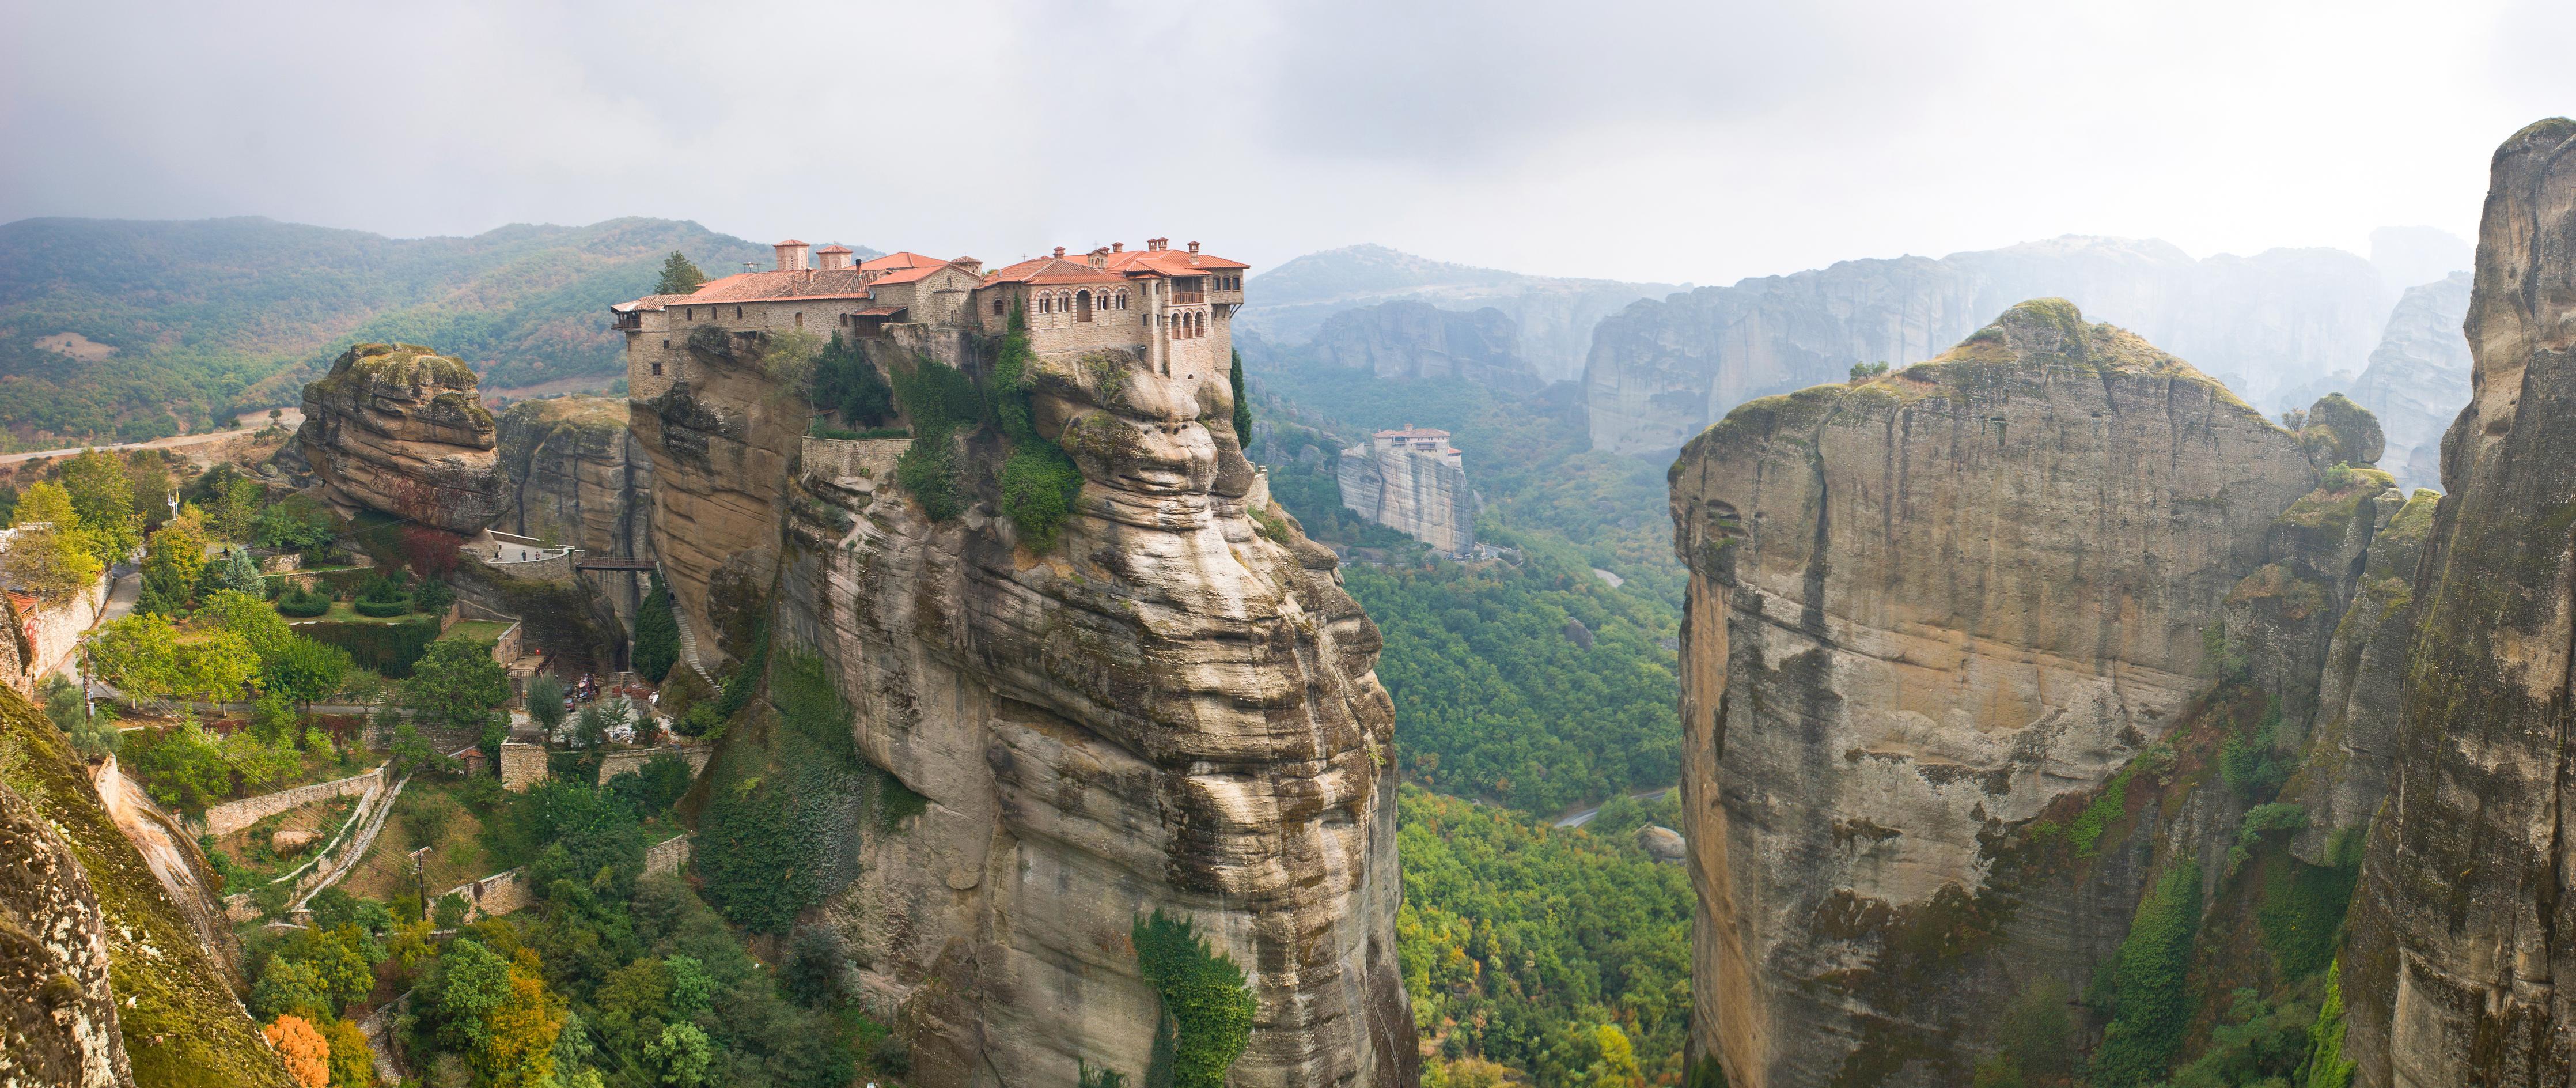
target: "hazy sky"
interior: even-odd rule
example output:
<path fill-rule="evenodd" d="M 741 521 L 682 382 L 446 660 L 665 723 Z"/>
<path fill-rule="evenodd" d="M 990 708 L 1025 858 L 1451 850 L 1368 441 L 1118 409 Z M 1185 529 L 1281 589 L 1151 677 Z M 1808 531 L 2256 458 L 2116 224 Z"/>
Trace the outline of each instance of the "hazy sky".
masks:
<path fill-rule="evenodd" d="M 762 242 L 788 235 L 1001 259 L 1162 233 L 1266 266 L 1303 252 L 1370 240 L 1445 259 L 1537 272 L 1708 283 L 1867 256 L 1938 254 L 2072 232 L 2164 237 L 2197 254 L 2299 244 L 2365 249 L 2373 226 L 2423 223 L 2472 236 L 2492 148 L 2525 122 L 2576 110 L 2576 4 L 2199 2 L 2103 3 L 1391 3 L 1381 0 L 1233 3 L 308 4 L 0 1 L 0 221 L 40 215 L 176 218 L 248 214 L 404 235 L 472 233 L 510 222 L 584 223 L 625 214 L 685 218 Z"/>

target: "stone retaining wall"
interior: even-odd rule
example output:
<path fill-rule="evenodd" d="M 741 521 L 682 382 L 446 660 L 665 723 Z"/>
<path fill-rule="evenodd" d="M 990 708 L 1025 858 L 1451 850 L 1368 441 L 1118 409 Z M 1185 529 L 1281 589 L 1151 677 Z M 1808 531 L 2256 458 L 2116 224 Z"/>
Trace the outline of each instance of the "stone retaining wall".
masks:
<path fill-rule="evenodd" d="M 208 807 L 195 832 L 220 836 L 248 827 L 270 816 L 332 798 L 366 793 L 381 781 L 383 771 L 379 768 L 355 776 L 283 790 Z"/>
<path fill-rule="evenodd" d="M 711 745 L 661 746 L 652 748 L 616 750 L 603 754 L 596 784 L 604 785 L 618 774 L 633 772 L 640 773 L 645 765 L 654 757 L 666 754 L 677 754 L 687 760 L 693 777 L 705 768 L 711 756 Z"/>
<path fill-rule="evenodd" d="M 648 847 L 644 868 L 645 875 L 664 874 L 676 875 L 685 864 L 691 853 L 691 841 L 688 835 L 679 835 Z"/>
<path fill-rule="evenodd" d="M 449 889 L 446 895 L 455 895 L 464 899 L 468 908 L 465 921 L 470 922 L 486 917 L 511 914 L 528 906 L 535 900 L 523 867 L 509 870 Z"/>
<path fill-rule="evenodd" d="M 863 476 L 884 479 L 891 477 L 895 460 L 911 442 L 909 438 L 843 440 L 807 436 L 802 440 L 801 463 L 804 472 L 824 480 Z"/>

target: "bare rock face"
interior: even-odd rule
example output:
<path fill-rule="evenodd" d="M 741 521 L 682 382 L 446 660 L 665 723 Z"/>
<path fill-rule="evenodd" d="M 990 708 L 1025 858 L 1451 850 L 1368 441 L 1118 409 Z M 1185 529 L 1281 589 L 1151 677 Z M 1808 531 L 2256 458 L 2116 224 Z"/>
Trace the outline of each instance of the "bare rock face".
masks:
<path fill-rule="evenodd" d="M 2423 488 L 2406 497 L 2393 487 L 2371 500 L 2377 525 L 2358 584 L 2334 631 L 2322 671 L 2311 745 L 2298 776 L 2285 788 L 2282 799 L 2303 804 L 2310 818 L 2291 843 L 2295 852 L 2310 865 L 2340 864 L 2360 849 L 2360 835 L 2377 812 L 2392 779 L 2400 722 L 2401 688 L 2416 635 L 2413 578 L 2441 496 Z"/>
<path fill-rule="evenodd" d="M 1326 319 L 1311 346 L 1318 363 L 1370 371 L 1380 378 L 1454 380 L 1507 388 L 1534 389 L 1542 384 L 1532 363 L 1520 354 L 1518 327 L 1509 314 L 1490 306 L 1470 312 L 1440 309 L 1426 302 L 1407 300 L 1342 311 Z"/>
<path fill-rule="evenodd" d="M 507 480 L 506 505 L 494 529 L 556 541 L 601 555 L 650 557 L 649 503 L 652 464 L 629 432 L 630 408 L 624 399 L 577 396 L 520 402 L 509 407 L 499 418 L 497 429 L 498 462 Z"/>
<path fill-rule="evenodd" d="M 2576 1057 L 2576 986 L 2576 945 L 2566 938 L 2576 881 L 2567 862 L 2566 814 L 2576 797 L 2567 769 L 2576 629 L 2576 558 L 2569 553 L 2567 502 L 2576 492 L 2576 122 L 2557 118 L 2530 126 L 2506 141 L 2494 156 L 2466 331 L 2475 361 L 2474 397 L 2442 442 L 2445 487 L 2415 587 L 2414 617 L 2420 631 L 2403 694 L 2394 789 L 2372 830 L 2342 967 L 2348 1031 L 2344 1046 L 2360 1085 L 2561 1085 Z"/>
<path fill-rule="evenodd" d="M 325 377 L 305 386 L 305 420 L 285 460 L 319 481 L 322 497 L 347 513 L 372 509 L 458 533 L 479 532 L 502 511 L 504 478 L 495 460 L 495 421 L 480 402 L 476 376 L 465 364 L 415 345 L 357 344 L 342 355 Z"/>
<path fill-rule="evenodd" d="M 2392 300 L 2378 272 L 2358 256 L 2333 250 L 2281 249 L 2246 258 L 2223 255 L 2196 261 L 2170 244 L 2154 241 L 2071 236 L 1946 257 L 1848 261 L 1787 276 L 1758 278 L 1635 304 L 1603 320 L 1594 335 L 1584 381 L 1594 447 L 1629 453 L 1673 448 L 1745 400 L 1843 379 L 1852 365 L 1884 361 L 1897 366 L 1932 357 L 2020 299 L 2059 295 L 2195 361 L 2199 368 L 2264 404 L 2284 397 L 2289 389 L 2362 359 L 2377 340 Z"/>
<path fill-rule="evenodd" d="M 890 1008 L 912 1051 L 911 1084 L 1069 1084 L 1083 1067 L 1146 1077 L 1162 1010 L 1128 941 L 1132 925 L 1156 911 L 1185 918 L 1243 970 L 1255 1001 L 1252 1031 L 1228 1081 L 1241 1086 L 1407 1085 L 1417 1077 L 1417 1047 L 1395 953 L 1396 871 L 1391 702 L 1373 674 L 1378 634 L 1340 584 L 1333 558 L 1268 502 L 1236 444 L 1224 382 L 1169 379 L 1115 352 L 1037 359 L 1032 407 L 1038 429 L 1068 450 L 1084 479 L 1077 508 L 1051 549 L 1028 548 L 990 503 L 1003 450 L 988 431 L 958 439 L 970 510 L 937 523 L 890 478 L 893 449 L 803 447 L 801 401 L 780 397 L 756 367 L 700 358 L 687 385 L 635 408 L 637 438 L 654 459 L 655 544 L 690 620 L 723 629 L 727 597 L 768 600 L 771 653 L 819 658 L 847 706 L 857 754 L 922 801 L 897 824 L 852 821 L 834 851 L 851 862 L 815 913 L 842 935 L 868 999 Z M 895 367 L 928 354 L 981 368 L 980 346 L 941 342 L 891 353 Z"/>
<path fill-rule="evenodd" d="M 2385 430 L 2388 452 L 2384 463 L 2406 487 L 2429 487 L 2440 483 L 2440 448 L 2443 432 L 2472 397 L 2470 345 L 2461 330 L 2470 300 L 2472 274 L 2463 271 L 2437 281 L 2408 288 L 2392 311 L 2379 343 L 2349 391 L 2352 399 L 2373 413 Z"/>
<path fill-rule="evenodd" d="M 110 960 L 105 917 L 83 871 L 67 846 L 28 802 L 6 784 L 0 784 L 0 858 L 11 859 L 0 867 L 0 992 L 11 996 L 0 1004 L 0 1084 L 12 1087 L 132 1085 L 109 979 Z"/>
<path fill-rule="evenodd" d="M 2141 851 L 2111 851 L 2080 881 L 1998 872 L 1998 846 L 2061 797 L 2095 791 L 2171 730 L 2208 685 L 2205 656 L 2232 594 L 2267 564 L 2289 577 L 2324 563 L 2298 559 L 2303 522 L 2372 530 L 2379 487 L 2366 481 L 2331 492 L 2317 518 L 2279 522 L 2319 481 L 2301 441 L 2191 366 L 2110 325 L 2089 324 L 2063 299 L 2023 302 L 1940 358 L 1861 384 L 1822 386 L 1746 403 L 1686 447 L 1671 473 L 1678 551 L 1692 570 L 1683 640 L 1686 834 L 1700 905 L 1694 931 L 1694 1035 L 1736 1086 L 1960 1084 L 2004 1002 L 2045 982 L 2078 994 L 2124 933 L 2144 877 Z M 2319 592 L 2319 653 L 2338 603 L 2330 586 Z"/>
<path fill-rule="evenodd" d="M 1365 444 L 1342 452 L 1335 474 L 1344 506 L 1368 520 L 1403 533 L 1446 553 L 1463 554 L 1473 550 L 1477 500 L 1462 466 L 1438 455 L 1410 450 L 1383 450 Z"/>

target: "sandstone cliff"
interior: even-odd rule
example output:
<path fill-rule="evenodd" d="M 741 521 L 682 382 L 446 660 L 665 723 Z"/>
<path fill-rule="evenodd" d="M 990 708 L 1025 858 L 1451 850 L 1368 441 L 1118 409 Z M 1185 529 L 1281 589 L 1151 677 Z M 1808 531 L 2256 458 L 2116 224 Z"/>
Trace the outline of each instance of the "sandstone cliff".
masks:
<path fill-rule="evenodd" d="M 2444 431 L 2472 397 L 2470 344 L 2460 330 L 2469 306 L 2472 275 L 2461 271 L 2441 280 L 2409 288 L 2401 297 L 2362 373 L 2350 384 L 2350 397 L 2375 415 L 2385 430 L 2390 453 L 2385 463 L 2404 485 L 2431 487 L 2440 483 L 2440 445 Z"/>
<path fill-rule="evenodd" d="M 1504 388 L 1533 389 L 1542 384 L 1532 364 L 1520 355 L 1518 327 L 1505 312 L 1489 307 L 1470 312 L 1441 309 L 1420 301 L 1399 301 L 1342 311 L 1326 319 L 1311 344 L 1316 360 L 1324 365 L 1370 371 L 1380 378 L 1461 381 Z"/>
<path fill-rule="evenodd" d="M 506 480 L 505 507 L 492 528 L 581 548 L 595 556 L 653 558 L 649 511 L 652 488 L 651 460 L 629 432 L 630 407 L 625 400 L 582 396 L 519 402 L 503 412 L 497 427 L 497 461 Z M 602 573 L 583 576 L 614 613 L 612 626 L 629 626 L 648 583 L 638 574 Z"/>
<path fill-rule="evenodd" d="M 2405 677 L 2392 795 L 2372 830 L 2342 972 L 2349 1027 L 2343 1053 L 2357 1062 L 2360 1085 L 2561 1085 L 2576 1059 L 2576 1005 L 2557 980 L 2576 980 L 2576 947 L 2567 940 L 2572 889 L 2564 824 L 2575 791 L 2567 772 L 2576 559 L 2571 559 L 2568 497 L 2576 494 L 2576 122 L 2555 118 L 2517 132 L 2494 155 L 2467 324 L 2476 394 L 2442 441 L 2443 498 L 2417 578 L 2413 613 L 2421 631 Z"/>
<path fill-rule="evenodd" d="M 1367 443 L 1342 451 L 1335 470 L 1343 506 L 1371 521 L 1403 533 L 1446 553 L 1463 554 L 1473 551 L 1477 500 L 1461 465 L 1439 455 L 1409 450 L 1376 450 Z"/>
<path fill-rule="evenodd" d="M 2319 403 L 2341 427 L 2288 433 L 2193 367 L 2056 299 L 2021 304 L 1938 359 L 1861 384 L 1818 387 L 1747 403 L 1686 447 L 1671 473 L 1678 548 L 1692 571 L 1683 643 L 1684 809 L 1700 908 L 1694 931 L 1694 1032 L 1700 1053 L 1717 1055 L 1736 1086 L 1965 1083 L 2005 1008 L 2025 994 L 2082 994 L 2128 931 L 2130 916 L 2156 872 L 2196 867 L 2218 887 L 2246 800 L 2205 773 L 2177 774 L 2172 748 L 2196 765 L 2216 743 L 2208 694 L 2223 673 L 2284 718 L 2279 746 L 2296 747 L 2320 700 L 2318 675 L 2377 532 L 2397 515 L 2384 474 L 2331 466 L 2376 452 L 2366 414 Z"/>
<path fill-rule="evenodd" d="M 474 533 L 489 524 L 502 508 L 504 479 L 495 462 L 495 421 L 480 403 L 475 373 L 462 363 L 415 345 L 359 344 L 341 355 L 326 376 L 304 387 L 304 423 L 279 460 L 289 470 L 318 482 L 321 496 L 346 513 L 372 509 L 458 533 Z"/>
<path fill-rule="evenodd" d="M 994 515 L 1001 439 L 974 427 L 956 441 L 968 511 L 939 522 L 891 479 L 897 442 L 807 445 L 802 402 L 772 383 L 755 360 L 700 355 L 687 382 L 634 409 L 636 438 L 653 458 L 653 537 L 681 612 L 737 660 L 771 659 L 773 714 L 753 713 L 729 733 L 705 789 L 752 804 L 828 763 L 795 752 L 850 751 L 855 775 L 805 795 L 818 878 L 808 921 L 840 931 L 873 1005 L 890 1010 L 912 1049 L 912 1084 L 1069 1084 L 1085 1066 L 1143 1079 L 1154 1058 L 1161 1006 L 1141 975 L 1130 927 L 1157 912 L 1187 919 L 1246 974 L 1254 1004 L 1250 1031 L 1229 1083 L 1254 1086 L 1411 1084 L 1418 1058 L 1395 955 L 1396 876 L 1391 703 L 1373 674 L 1378 634 L 1339 584 L 1333 559 L 1263 497 L 1232 433 L 1224 382 L 1166 379 L 1118 352 L 1036 360 L 1031 406 L 1039 431 L 1071 452 L 1083 479 L 1077 508 L 1050 549 L 1026 547 L 1012 521 Z M 985 372 L 988 343 L 870 343 L 897 377 L 942 358 Z M 842 724 L 815 741 L 810 691 L 799 703 L 779 669 L 825 675 Z M 700 837 L 724 835 L 725 811 L 710 807 Z"/>
<path fill-rule="evenodd" d="M 189 911 L 157 878 L 152 864 L 126 839 L 63 736 L 13 688 L 0 691 L 0 859 L 0 991 L 8 1008 L 0 1014 L 0 1085 L 248 1086 L 294 1088 L 237 998 L 225 963 L 204 944 Z"/>
<path fill-rule="evenodd" d="M 1604 319 L 1594 333 L 1584 377 L 1594 447 L 1629 453 L 1673 448 L 1744 400 L 1844 378 L 1852 364 L 1885 361 L 1898 366 L 1932 356 L 2021 298 L 2060 295 L 2189 359 L 2260 403 L 2269 403 L 2318 376 L 2357 365 L 2377 340 L 2392 300 L 2378 273 L 2358 256 L 2330 250 L 2273 250 L 2247 259 L 2225 255 L 2197 261 L 2164 242 L 2072 237 L 1946 257 L 1850 261 L 1789 276 L 1757 278 L 1639 303 Z"/>

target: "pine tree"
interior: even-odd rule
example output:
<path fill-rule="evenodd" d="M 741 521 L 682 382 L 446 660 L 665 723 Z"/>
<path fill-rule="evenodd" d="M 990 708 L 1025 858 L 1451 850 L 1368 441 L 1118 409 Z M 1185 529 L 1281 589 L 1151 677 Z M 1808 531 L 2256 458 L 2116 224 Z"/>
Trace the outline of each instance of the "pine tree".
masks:
<path fill-rule="evenodd" d="M 694 292 L 706 279 L 702 271 L 680 252 L 675 250 L 669 254 L 661 270 L 660 277 L 654 289 L 654 294 L 686 294 Z"/>
<path fill-rule="evenodd" d="M 1239 445 L 1247 450 L 1252 442 L 1252 416 L 1245 385 L 1242 361 L 1239 350 L 1232 354 L 1230 377 L 1231 390 L 1234 402 L 1233 423 Z"/>

